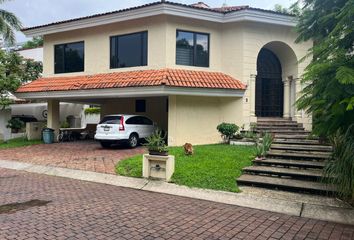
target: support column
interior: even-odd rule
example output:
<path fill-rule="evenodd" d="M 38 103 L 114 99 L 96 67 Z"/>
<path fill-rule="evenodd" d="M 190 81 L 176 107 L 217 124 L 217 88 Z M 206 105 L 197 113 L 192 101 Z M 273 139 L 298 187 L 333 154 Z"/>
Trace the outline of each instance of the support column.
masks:
<path fill-rule="evenodd" d="M 291 78 L 292 77 L 287 77 L 284 81 L 283 79 L 284 87 L 284 102 L 283 117 L 286 118 L 290 118 L 290 96 L 291 98 L 290 90 L 291 84 L 290 86 Z"/>
<path fill-rule="evenodd" d="M 295 81 L 295 101 L 296 101 L 300 98 L 301 90 L 302 92 L 301 79 L 299 78 L 297 78 L 293 81 Z M 302 117 L 301 113 L 302 112 L 298 110 L 296 106 L 295 107 L 295 117 L 296 119 L 300 119 Z"/>
<path fill-rule="evenodd" d="M 255 116 L 256 99 L 256 76 L 255 74 L 251 74 L 250 77 L 250 108 L 250 115 L 251 117 L 255 117 L 256 115 Z"/>
<path fill-rule="evenodd" d="M 54 139 L 56 140 L 59 133 L 60 121 L 60 101 L 58 100 L 48 100 L 47 103 L 48 114 L 47 115 L 47 127 L 50 128 L 54 129 L 55 133 L 55 137 Z"/>

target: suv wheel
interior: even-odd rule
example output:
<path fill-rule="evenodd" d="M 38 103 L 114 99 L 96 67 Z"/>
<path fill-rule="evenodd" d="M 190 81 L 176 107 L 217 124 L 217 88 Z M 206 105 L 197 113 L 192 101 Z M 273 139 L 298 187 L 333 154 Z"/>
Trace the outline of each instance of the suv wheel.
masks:
<path fill-rule="evenodd" d="M 103 149 L 104 148 L 109 148 L 111 145 L 111 143 L 107 142 L 102 142 L 104 141 L 100 142 L 100 143 Z"/>
<path fill-rule="evenodd" d="M 138 143 L 138 141 L 139 139 L 137 134 L 131 134 L 128 140 L 128 143 L 131 148 L 133 148 L 137 147 Z"/>

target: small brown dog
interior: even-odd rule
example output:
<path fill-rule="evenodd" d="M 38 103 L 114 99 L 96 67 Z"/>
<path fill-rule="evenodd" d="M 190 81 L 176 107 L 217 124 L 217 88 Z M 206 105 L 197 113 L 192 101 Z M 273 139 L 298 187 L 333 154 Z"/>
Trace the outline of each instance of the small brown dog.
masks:
<path fill-rule="evenodd" d="M 185 143 L 184 146 L 184 150 L 186 155 L 193 155 L 194 151 L 193 152 L 193 147 L 191 143 Z"/>

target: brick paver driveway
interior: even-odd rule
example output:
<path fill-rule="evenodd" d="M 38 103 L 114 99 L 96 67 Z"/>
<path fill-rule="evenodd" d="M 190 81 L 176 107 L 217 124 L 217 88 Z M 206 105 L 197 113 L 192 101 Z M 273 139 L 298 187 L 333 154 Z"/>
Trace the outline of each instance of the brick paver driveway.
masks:
<path fill-rule="evenodd" d="M 354 239 L 354 226 L 337 224 L 264 211 L 163 194 L 149 192 L 50 176 L 0 169 L 0 239 L 144 239 L 335 239 Z M 42 206 L 36 206 L 4 214 L 4 204 L 26 202 L 35 199 L 52 201 Z"/>
<path fill-rule="evenodd" d="M 123 146 L 118 146 L 111 149 L 102 149 L 99 143 L 92 141 L 80 141 L 76 142 L 61 143 L 45 145 L 44 144 L 28 146 L 19 148 L 5 149 L 0 150 L 0 160 L 12 160 L 42 165 L 61 167 L 105 173 L 114 174 L 115 172 L 114 168 L 117 162 L 125 158 L 138 154 L 144 153 L 146 151 L 142 146 L 135 149 L 130 149 Z"/>

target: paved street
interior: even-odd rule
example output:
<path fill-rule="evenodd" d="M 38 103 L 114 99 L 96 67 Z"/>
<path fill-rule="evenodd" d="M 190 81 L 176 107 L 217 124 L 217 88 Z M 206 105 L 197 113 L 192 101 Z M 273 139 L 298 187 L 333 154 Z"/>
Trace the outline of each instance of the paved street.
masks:
<path fill-rule="evenodd" d="M 354 239 L 354 226 L 331 223 L 264 211 L 193 199 L 93 183 L 10 170 L 0 169 L 0 239 L 135 239 L 335 239 Z M 12 203 L 24 203 L 33 200 L 50 201 L 44 202 L 39 206 L 31 205 L 3 206 Z"/>
<path fill-rule="evenodd" d="M 12 160 L 40 165 L 69 168 L 74 169 L 83 170 L 102 173 L 115 174 L 115 167 L 116 163 L 123 159 L 139 154 L 145 153 L 145 148 L 141 147 L 130 149 L 124 146 L 119 146 L 109 149 L 103 149 L 98 142 L 90 141 L 79 141 L 75 142 L 69 142 L 52 144 L 48 145 L 42 144 L 29 146 L 18 148 L 0 149 L 1 160 Z"/>

